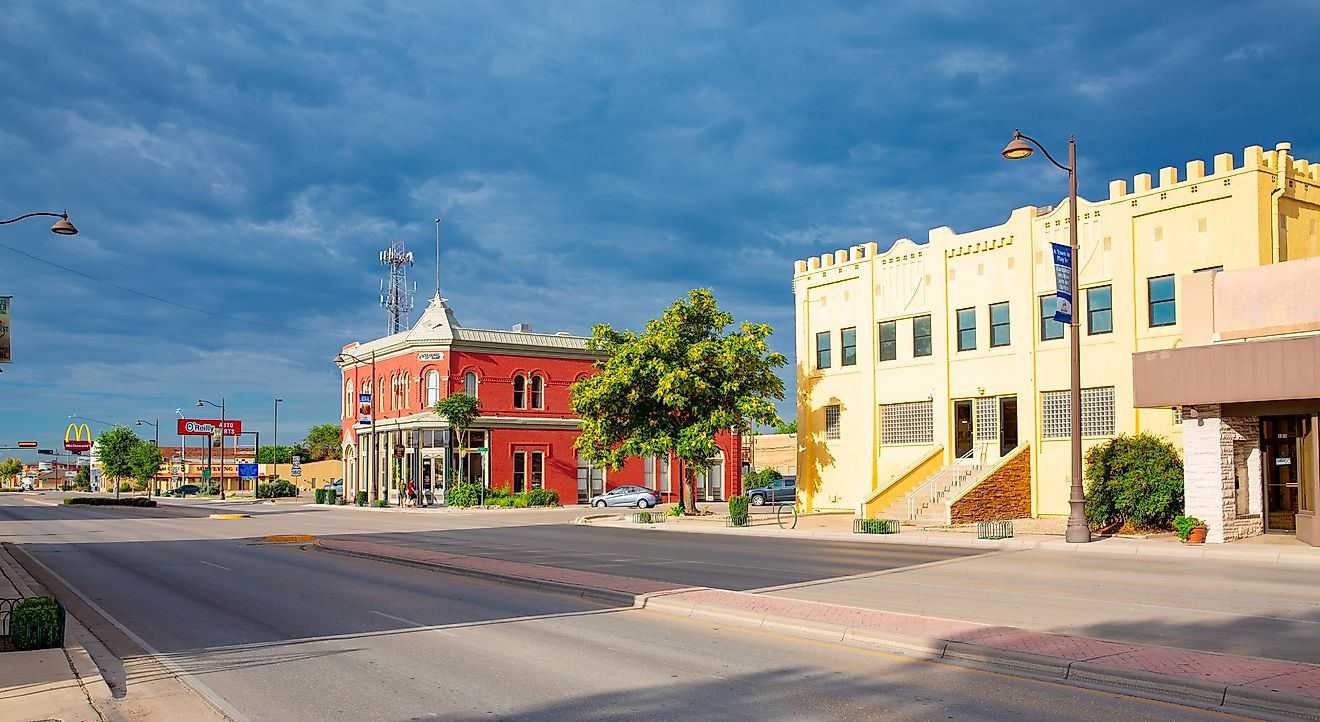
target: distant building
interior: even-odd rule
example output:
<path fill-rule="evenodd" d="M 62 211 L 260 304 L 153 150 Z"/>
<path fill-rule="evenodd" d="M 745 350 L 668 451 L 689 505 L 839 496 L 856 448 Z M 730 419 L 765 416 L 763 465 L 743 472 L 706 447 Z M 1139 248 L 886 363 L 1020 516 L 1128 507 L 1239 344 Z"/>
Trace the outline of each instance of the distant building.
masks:
<path fill-rule="evenodd" d="M 797 261 L 794 273 L 798 375 L 798 489 L 809 509 L 833 508 L 937 523 L 1068 513 L 1070 454 L 1069 342 L 1064 326 L 1053 319 L 1055 301 L 1051 243 L 1068 244 L 1069 214 L 1066 204 L 1055 208 L 1026 207 L 1013 210 L 1004 224 L 964 233 L 936 227 L 923 244 L 902 238 L 882 254 L 873 242 Z M 1246 147 L 1240 164 L 1228 153 L 1215 156 L 1210 168 L 1200 160 L 1125 181 L 1111 181 L 1107 200 L 1079 200 L 1078 313 L 1082 356 L 1082 430 L 1085 448 L 1124 432 L 1153 431 L 1183 448 L 1186 429 L 1175 408 L 1139 408 L 1133 399 L 1132 354 L 1183 346 L 1190 310 L 1186 284 L 1192 274 L 1247 269 L 1320 255 L 1320 167 L 1292 157 L 1289 143 L 1274 150 Z"/>
<path fill-rule="evenodd" d="M 436 296 L 411 329 L 371 341 L 346 345 L 340 358 L 343 437 L 343 476 L 348 497 L 364 490 L 370 499 L 398 500 L 398 487 L 412 482 L 425 502 L 439 503 L 446 478 L 462 473 L 468 481 L 515 492 L 543 488 L 557 490 L 562 504 L 586 503 L 593 496 L 622 485 L 638 485 L 659 490 L 667 501 L 676 500 L 681 492 L 682 466 L 679 460 L 661 457 L 630 460 L 622 469 L 610 472 L 579 457 L 574 448 L 580 423 L 569 408 L 569 385 L 596 372 L 592 364 L 600 357 L 586 349 L 586 338 L 563 334 L 534 333 L 528 324 L 518 324 L 510 331 L 463 328 L 445 301 Z M 722 452 L 697 482 L 698 501 L 724 500 L 740 488 L 740 439 L 725 433 L 717 439 Z M 462 444 L 432 408 L 443 396 L 461 390 L 481 400 L 481 413 Z M 460 446 L 466 448 L 466 459 L 459 459 Z"/>

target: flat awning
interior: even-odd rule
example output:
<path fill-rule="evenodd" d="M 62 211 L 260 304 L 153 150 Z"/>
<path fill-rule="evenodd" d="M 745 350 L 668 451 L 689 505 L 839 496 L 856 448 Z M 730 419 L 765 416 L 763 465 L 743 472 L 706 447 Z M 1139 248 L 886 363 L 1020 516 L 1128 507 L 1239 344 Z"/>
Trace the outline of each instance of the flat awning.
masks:
<path fill-rule="evenodd" d="M 1137 353 L 1133 354 L 1134 406 L 1140 408 L 1306 399 L 1320 398 L 1320 335 L 1302 336 L 1206 345 Z"/>

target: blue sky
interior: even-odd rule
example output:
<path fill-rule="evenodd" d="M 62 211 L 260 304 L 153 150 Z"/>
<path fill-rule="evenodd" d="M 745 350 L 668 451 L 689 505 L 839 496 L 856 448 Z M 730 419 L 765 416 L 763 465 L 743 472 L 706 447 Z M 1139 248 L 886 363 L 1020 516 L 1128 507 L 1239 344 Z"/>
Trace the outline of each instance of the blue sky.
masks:
<path fill-rule="evenodd" d="M 1233 3 L 729 2 L 676 3 L 532 2 L 213 3 L 21 1 L 8 3 L 0 31 L 1 215 L 67 208 L 82 234 L 56 237 L 38 220 L 0 227 L 0 243 L 125 287 L 276 328 L 209 316 L 132 295 L 0 248 L 0 294 L 13 295 L 14 362 L 0 374 L 0 446 L 28 437 L 58 445 L 69 413 L 117 422 L 172 417 L 198 398 L 223 398 L 247 427 L 270 431 L 272 397 L 282 396 L 281 441 L 300 439 L 310 424 L 338 419 L 337 372 L 330 359 L 344 343 L 382 333 L 376 252 L 398 238 L 417 251 L 419 307 L 434 288 L 434 216 L 443 215 L 443 289 L 464 325 L 499 328 L 526 321 L 540 331 L 587 333 L 593 321 L 637 328 L 691 288 L 708 286 L 737 318 L 771 323 L 775 347 L 792 357 L 791 261 L 851 244 L 923 237 L 935 225 L 965 230 L 999 223 L 1014 206 L 1057 203 L 1065 178 L 1044 162 L 1008 163 L 997 155 L 1016 125 L 1062 153 L 1069 132 L 1079 137 L 1082 195 L 1102 197 L 1110 179 L 1289 139 L 1298 157 L 1320 158 L 1312 39 L 1320 36 L 1320 10 L 1310 2 Z"/>

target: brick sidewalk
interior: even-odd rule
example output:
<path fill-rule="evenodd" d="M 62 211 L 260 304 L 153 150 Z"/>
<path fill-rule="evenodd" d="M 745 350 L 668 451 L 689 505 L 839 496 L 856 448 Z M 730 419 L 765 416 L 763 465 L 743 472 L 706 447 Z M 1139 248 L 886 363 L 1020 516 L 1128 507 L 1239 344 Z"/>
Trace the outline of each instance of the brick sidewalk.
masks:
<path fill-rule="evenodd" d="M 1133 679 L 1159 675 L 1172 681 L 1189 679 L 1202 689 L 1209 685 L 1224 685 L 1226 692 L 1239 688 L 1300 696 L 1304 705 L 1320 711 L 1320 666 L 1284 661 L 1243 657 L 1193 650 L 1115 642 L 953 620 L 702 587 L 686 587 L 644 579 L 356 541 L 319 540 L 320 548 L 390 561 L 420 564 L 460 572 L 471 572 L 529 583 L 543 582 L 562 588 L 598 589 L 633 595 L 635 606 L 728 620 L 745 625 L 792 629 L 813 634 L 824 632 L 841 637 L 860 636 L 875 639 L 886 634 L 974 646 L 988 652 L 1034 655 L 1056 664 L 1085 663 L 1098 665 L 1120 677 L 1131 671 Z"/>

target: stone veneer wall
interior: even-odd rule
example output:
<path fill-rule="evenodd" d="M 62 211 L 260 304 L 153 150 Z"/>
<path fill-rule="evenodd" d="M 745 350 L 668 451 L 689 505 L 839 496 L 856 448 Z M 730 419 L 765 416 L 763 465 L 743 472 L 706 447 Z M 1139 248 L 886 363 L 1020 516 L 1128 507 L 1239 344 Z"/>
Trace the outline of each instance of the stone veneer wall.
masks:
<path fill-rule="evenodd" d="M 950 509 L 951 523 L 958 524 L 978 521 L 1005 520 L 1031 517 L 1031 459 L 1029 445 L 1023 445 L 1016 453 L 974 486 L 964 495 L 952 503 Z"/>
<path fill-rule="evenodd" d="M 1186 514 L 1205 520 L 1208 530 L 1206 542 L 1220 543 L 1263 534 L 1260 498 L 1261 489 L 1259 422 L 1258 417 L 1222 417 L 1220 405 L 1193 406 L 1197 419 L 1185 409 L 1183 419 L 1183 440 L 1185 500 Z M 1251 501 L 1247 510 L 1237 509 L 1236 470 L 1241 461 L 1248 471 L 1247 478 L 1239 480 L 1247 486 Z"/>

